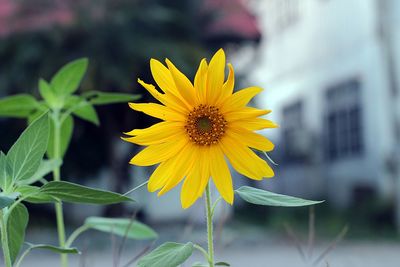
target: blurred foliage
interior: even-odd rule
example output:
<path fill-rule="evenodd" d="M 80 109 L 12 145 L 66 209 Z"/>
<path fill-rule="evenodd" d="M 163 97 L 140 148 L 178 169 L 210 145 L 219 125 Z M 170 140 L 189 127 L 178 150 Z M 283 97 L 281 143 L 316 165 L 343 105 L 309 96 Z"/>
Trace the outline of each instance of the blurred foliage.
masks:
<path fill-rule="evenodd" d="M 393 239 L 398 240 L 398 235 L 396 235 L 396 228 L 394 214 L 394 207 L 386 202 L 384 203 L 374 197 L 367 201 L 354 203 L 352 207 L 345 209 L 331 206 L 327 203 L 315 206 L 315 229 L 317 237 L 322 239 L 326 238 L 330 239 L 335 237 L 339 233 L 343 227 L 347 225 L 350 228 L 344 239 L 364 239 L 368 240 L 375 239 Z M 269 231 L 274 231 L 288 237 L 284 224 L 288 224 L 294 229 L 302 233 L 304 238 L 306 238 L 309 225 L 309 213 L 307 207 L 293 209 L 291 208 L 281 208 L 267 207 L 252 205 L 250 209 L 248 205 L 244 205 L 240 207 L 236 207 L 236 214 L 241 222 L 248 223 L 255 223 L 263 227 Z"/>
<path fill-rule="evenodd" d="M 148 60 L 152 57 L 162 60 L 167 56 L 185 71 L 189 76 L 193 77 L 197 62 L 207 54 L 207 45 L 201 42 L 202 36 L 199 24 L 198 5 L 199 1 L 169 1 L 161 0 L 139 1 L 104 1 L 72 1 L 75 18 L 73 25 L 63 26 L 49 26 L 45 29 L 15 33 L 3 39 L 0 43 L 0 96 L 24 92 L 37 94 L 37 84 L 40 77 L 48 79 L 65 63 L 80 57 L 88 57 L 90 61 L 88 73 L 82 85 L 82 91 L 94 90 L 136 93 L 144 94 L 142 101 L 146 101 L 150 96 L 135 83 L 138 76 L 151 83 Z M 136 112 L 131 112 L 126 105 L 115 105 L 111 107 L 101 107 L 99 111 L 101 124 L 100 128 L 84 123 L 78 123 L 75 135 L 72 140 L 71 149 L 67 155 L 65 167 L 69 176 L 80 177 L 90 174 L 94 174 L 105 165 L 111 165 L 121 178 L 127 172 L 120 169 L 128 167 L 126 156 L 120 155 L 120 151 L 113 148 L 113 142 L 120 142 L 119 137 L 123 131 L 145 127 L 150 124 L 149 118 Z M 24 122 L 7 121 L 0 121 L 0 129 L 9 129 L 8 133 L 2 132 L 2 150 L 8 149 L 13 136 L 24 126 Z M 34 5 L 38 3 L 26 1 L 25 5 Z M 116 166 L 122 162 L 126 167 Z M 81 168 L 84 161 L 86 168 Z"/>
<path fill-rule="evenodd" d="M 150 76 L 149 59 L 156 58 L 163 61 L 167 56 L 192 79 L 200 59 L 210 54 L 213 49 L 205 43 L 201 25 L 205 18 L 199 15 L 201 1 L 131 0 L 88 0 L 86 1 L 66 1 L 74 15 L 73 23 L 63 26 L 46 25 L 43 29 L 18 32 L 2 38 L 0 45 L 0 96 L 10 95 L 18 93 L 28 93 L 36 95 L 39 78 L 48 79 L 64 64 L 76 58 L 85 57 L 89 58 L 89 69 L 81 87 L 81 92 L 92 90 L 136 93 L 144 95 L 140 101 L 146 102 L 152 97 L 135 82 L 138 76 L 147 82 L 154 82 Z M 134 154 L 128 149 L 138 149 L 133 146 L 122 147 L 120 137 L 122 132 L 149 126 L 152 122 L 148 116 L 130 110 L 126 104 L 99 107 L 100 127 L 78 122 L 63 167 L 63 179 L 73 181 L 77 178 L 92 177 L 98 175 L 100 170 L 111 170 L 111 177 L 107 177 L 108 189 L 119 192 L 124 191 L 130 185 L 129 174 L 129 157 Z M 25 127 L 25 120 L 1 119 L 0 124 L 2 139 L 0 150 L 8 150 L 14 137 Z M 20 0 L 27 12 L 52 12 L 49 8 L 56 3 L 45 0 L 35 2 Z M 24 16 L 24 13 L 15 15 Z"/>

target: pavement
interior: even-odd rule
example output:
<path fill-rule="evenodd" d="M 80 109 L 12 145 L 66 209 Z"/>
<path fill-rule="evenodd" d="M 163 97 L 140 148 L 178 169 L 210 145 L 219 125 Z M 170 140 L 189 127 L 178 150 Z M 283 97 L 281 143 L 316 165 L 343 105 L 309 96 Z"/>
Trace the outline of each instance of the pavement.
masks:
<path fill-rule="evenodd" d="M 400 242 L 395 240 L 345 240 L 337 244 L 325 253 L 330 244 L 328 240 L 324 241 L 317 237 L 312 249 L 306 248 L 303 241 L 302 254 L 291 238 L 280 236 L 258 229 L 247 226 L 239 229 L 224 229 L 220 239 L 217 230 L 215 237 L 217 245 L 215 249 L 216 261 L 229 262 L 232 267 L 400 267 Z M 166 241 L 185 242 L 192 240 L 206 248 L 203 227 L 194 227 L 194 229 L 188 229 L 178 225 L 161 227 L 153 226 L 159 233 L 160 238 L 153 244 L 149 241 L 137 241 L 127 240 L 119 251 L 118 248 L 121 240 L 110 235 L 94 231 L 87 232 L 73 244 L 82 251 L 82 255 L 69 255 L 70 267 L 134 267 L 137 263 L 125 264 L 142 252 L 145 247 L 155 247 Z M 21 267 L 60 267 L 58 255 L 49 251 L 37 250 L 28 255 Z M 28 232 L 26 240 L 33 243 L 40 243 L 57 244 L 57 235 L 55 231 L 44 227 L 43 229 L 36 229 Z M 182 267 L 191 267 L 194 262 L 203 261 L 201 254 L 197 250 Z M 120 260 L 116 265 L 115 258 Z"/>
<path fill-rule="evenodd" d="M 312 262 L 317 259 L 326 247 L 327 244 L 318 245 L 314 250 L 312 260 L 303 260 L 300 253 L 294 246 L 290 245 L 246 246 L 236 246 L 231 248 L 219 249 L 216 250 L 216 260 L 229 262 L 232 267 L 306 267 L 310 266 L 321 267 L 400 267 L 400 244 L 387 242 L 364 242 L 345 242 L 340 245 L 330 253 L 317 265 L 313 265 Z M 92 251 L 83 253 L 81 256 L 70 256 L 70 266 L 89 267 L 113 267 L 118 266 L 113 264 L 113 253 L 107 249 L 103 251 Z M 53 254 L 40 252 L 41 253 L 33 253 L 21 267 L 58 267 L 59 263 L 57 255 Z M 119 267 L 123 267 L 131 258 L 137 255 L 137 251 L 130 253 L 128 249 L 121 255 Z M 190 267 L 192 262 L 202 261 L 201 254 L 196 251 L 190 259 L 181 267 Z M 136 266 L 134 263 L 126 266 Z"/>

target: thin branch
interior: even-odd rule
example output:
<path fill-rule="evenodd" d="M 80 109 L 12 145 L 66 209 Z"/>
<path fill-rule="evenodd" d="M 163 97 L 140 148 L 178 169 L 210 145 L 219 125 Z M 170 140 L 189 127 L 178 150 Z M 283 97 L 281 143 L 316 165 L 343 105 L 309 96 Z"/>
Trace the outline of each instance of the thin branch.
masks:
<path fill-rule="evenodd" d="M 296 234 L 288 223 L 284 223 L 284 226 L 287 233 L 290 238 L 291 238 L 300 254 L 304 262 L 305 260 L 306 262 L 306 256 L 301 244 L 300 239 L 298 238 Z"/>
<path fill-rule="evenodd" d="M 128 267 L 135 262 L 141 257 L 147 253 L 151 248 L 152 246 L 155 242 L 154 240 L 152 243 L 147 246 L 140 252 L 134 257 L 124 265 L 121 267 Z"/>
<path fill-rule="evenodd" d="M 117 267 L 119 266 L 119 264 L 123 249 L 126 243 L 127 237 L 130 229 L 136 217 L 137 213 L 136 211 L 132 214 L 130 222 L 127 228 L 126 229 L 117 251 Z"/>
<path fill-rule="evenodd" d="M 330 253 L 343 238 L 347 233 L 349 228 L 347 225 L 345 226 L 344 226 L 342 230 L 332 242 L 328 247 L 328 248 L 324 250 L 318 258 L 313 262 L 313 266 L 315 266 L 321 262 L 326 256 L 326 255 Z"/>
<path fill-rule="evenodd" d="M 310 206 L 309 211 L 309 223 L 308 248 L 308 259 L 311 260 L 313 256 L 314 245 L 315 239 L 315 213 L 314 206 Z"/>

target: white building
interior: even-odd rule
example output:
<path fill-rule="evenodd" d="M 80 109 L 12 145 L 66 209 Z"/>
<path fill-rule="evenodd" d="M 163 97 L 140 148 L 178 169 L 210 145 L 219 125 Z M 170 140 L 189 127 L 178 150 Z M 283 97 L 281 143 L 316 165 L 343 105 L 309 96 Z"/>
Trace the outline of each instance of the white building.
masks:
<path fill-rule="evenodd" d="M 266 132 L 277 144 L 275 156 L 280 163 L 276 178 L 266 181 L 266 187 L 278 192 L 310 197 L 323 197 L 338 206 L 347 206 L 355 200 L 363 200 L 374 195 L 389 200 L 394 194 L 395 178 L 400 178 L 395 166 L 399 166 L 400 132 L 400 1 L 396 0 L 266 0 L 250 2 L 259 20 L 264 37 L 259 47 L 242 50 L 232 61 L 241 67 L 238 71 L 251 72 L 246 83 L 266 88 L 258 104 L 273 111 L 269 118 L 281 125 L 280 129 Z"/>

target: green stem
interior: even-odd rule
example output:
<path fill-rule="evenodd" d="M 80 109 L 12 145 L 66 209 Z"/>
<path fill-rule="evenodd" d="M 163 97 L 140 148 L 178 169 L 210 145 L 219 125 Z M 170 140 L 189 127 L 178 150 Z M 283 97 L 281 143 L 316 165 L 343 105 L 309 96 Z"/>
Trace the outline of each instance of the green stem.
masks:
<path fill-rule="evenodd" d="M 86 225 L 82 225 L 73 232 L 68 239 L 65 244 L 66 247 L 69 248 L 77 237 L 81 234 L 89 229 L 90 228 Z"/>
<path fill-rule="evenodd" d="M 59 242 L 60 247 L 65 247 L 65 230 L 63 214 L 63 210 L 62 203 L 58 202 L 55 205 L 56 217 L 58 234 Z M 61 159 L 61 155 L 60 148 L 61 144 L 60 141 L 61 137 L 61 133 L 60 128 L 61 128 L 61 124 L 59 120 L 59 113 L 55 112 L 53 119 L 54 125 L 54 148 L 53 159 Z M 58 167 L 53 170 L 53 181 L 61 181 L 60 172 L 60 167 Z M 68 258 L 66 254 L 60 254 L 61 262 L 61 267 L 68 267 Z"/>
<path fill-rule="evenodd" d="M 200 246 L 196 244 L 194 244 L 194 248 L 200 251 L 204 256 L 207 260 L 208 262 L 209 260 L 209 256 L 206 250 Z"/>
<path fill-rule="evenodd" d="M 214 203 L 211 210 L 211 216 L 214 216 L 215 210 L 215 209 L 217 205 L 222 199 L 221 195 L 219 198 L 218 196 L 218 198 Z"/>
<path fill-rule="evenodd" d="M 213 234 L 213 226 L 211 206 L 211 197 L 210 186 L 208 182 L 206 189 L 205 198 L 206 211 L 207 223 L 207 227 L 208 247 L 208 256 L 209 267 L 214 267 L 214 255 Z"/>
<path fill-rule="evenodd" d="M 30 247 L 26 249 L 19 258 L 15 265 L 15 267 L 20 267 L 20 266 L 27 255 L 31 252 L 32 248 Z"/>
<path fill-rule="evenodd" d="M 139 185 L 125 193 L 122 195 L 126 196 L 135 191 L 138 189 L 139 189 L 149 183 L 148 182 L 148 181 L 145 182 Z"/>
<path fill-rule="evenodd" d="M 4 258 L 5 266 L 8 267 L 12 267 L 12 263 L 9 248 L 8 241 L 7 224 L 7 220 L 6 220 L 4 215 L 4 211 L 0 211 L 0 217 L 1 237 L 1 241 Z"/>

